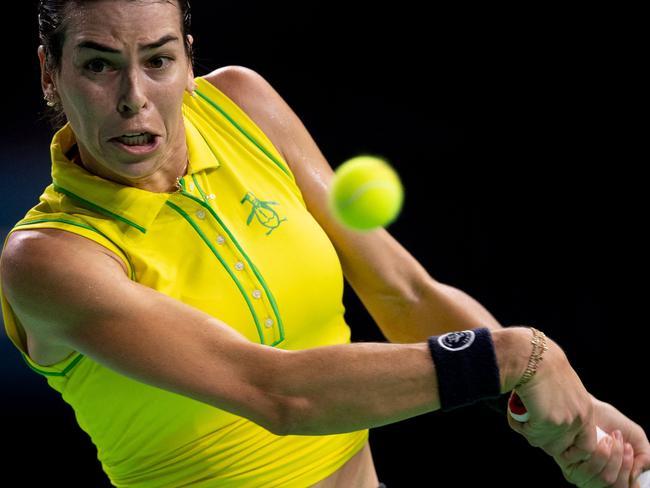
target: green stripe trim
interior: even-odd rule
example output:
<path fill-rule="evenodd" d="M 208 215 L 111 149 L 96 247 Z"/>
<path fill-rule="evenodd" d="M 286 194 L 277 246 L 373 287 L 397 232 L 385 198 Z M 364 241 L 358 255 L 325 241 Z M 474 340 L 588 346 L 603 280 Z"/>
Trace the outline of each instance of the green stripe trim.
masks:
<path fill-rule="evenodd" d="M 135 228 L 144 234 L 148 231 L 143 227 L 138 225 L 131 221 L 91 202 L 82 198 L 75 194 L 55 184 L 53 186 L 56 191 L 77 200 L 86 206 L 90 209 L 111 217 L 115 219 L 119 220 Z"/>
<path fill-rule="evenodd" d="M 113 244 L 118 249 L 121 251 L 127 262 L 131 271 L 131 279 L 135 282 L 135 269 L 127 253 L 111 239 L 103 233 L 91 225 L 77 222 L 65 219 L 39 219 L 21 223 L 14 226 L 19 227 L 36 224 L 54 222 L 63 223 L 90 230 L 100 235 Z"/>
<path fill-rule="evenodd" d="M 268 151 L 260 144 L 233 119 L 218 105 L 203 93 L 199 90 L 194 91 L 208 103 L 216 109 L 234 126 L 258 148 L 281 170 L 288 176 L 291 178 L 291 176 L 287 169 Z"/>
<path fill-rule="evenodd" d="M 285 337 L 283 322 L 274 298 L 269 288 L 258 269 L 256 267 L 250 260 L 246 254 L 242 251 L 248 263 L 250 264 L 251 268 L 262 284 L 266 292 L 270 302 L 276 318 L 279 328 L 280 334 L 280 338 L 270 345 L 274 347 L 284 341 Z M 235 240 L 235 244 L 239 247 L 239 246 Z"/>
<path fill-rule="evenodd" d="M 205 193 L 204 192 L 198 183 L 198 182 L 194 174 L 192 174 L 192 178 L 203 199 L 205 203 L 209 203 Z"/>
<path fill-rule="evenodd" d="M 244 288 L 235 275 L 221 256 L 214 246 L 200 228 L 185 211 L 170 201 L 165 203 L 182 216 L 194 229 L 198 233 L 205 243 L 211 250 L 231 277 L 237 286 L 246 302 L 252 315 L 262 344 L 264 344 L 264 338 L 259 320 L 252 304 Z M 183 194 L 191 197 L 201 204 L 204 204 L 200 200 L 196 199 L 190 195 L 183 193 Z"/>
<path fill-rule="evenodd" d="M 218 222 L 228 235 L 239 251 L 244 257 L 247 262 L 264 289 L 268 297 L 280 330 L 280 339 L 270 345 L 274 346 L 282 342 L 285 338 L 283 323 L 275 300 L 267 284 L 259 271 L 255 266 L 252 261 L 225 224 L 219 217 L 211 206 L 202 201 L 190 194 L 186 193 L 180 193 L 183 195 L 195 201 L 200 204 L 208 210 Z M 203 193 L 197 181 L 196 184 L 200 191 Z"/>
<path fill-rule="evenodd" d="M 27 365 L 34 371 L 45 376 L 62 377 L 66 376 L 85 356 L 79 352 L 78 355 L 62 372 L 51 372 L 42 370 L 34 366 L 29 362 L 25 356 L 25 352 L 24 354 L 21 350 L 21 356 Z"/>

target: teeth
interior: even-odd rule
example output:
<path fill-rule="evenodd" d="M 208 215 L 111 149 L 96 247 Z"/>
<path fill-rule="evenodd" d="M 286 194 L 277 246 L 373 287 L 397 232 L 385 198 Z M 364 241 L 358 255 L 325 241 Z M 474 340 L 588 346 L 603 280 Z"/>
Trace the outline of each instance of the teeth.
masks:
<path fill-rule="evenodd" d="M 118 138 L 119 141 L 126 145 L 133 146 L 141 145 L 145 145 L 151 143 L 153 136 L 147 133 L 141 133 L 134 135 L 125 135 Z"/>

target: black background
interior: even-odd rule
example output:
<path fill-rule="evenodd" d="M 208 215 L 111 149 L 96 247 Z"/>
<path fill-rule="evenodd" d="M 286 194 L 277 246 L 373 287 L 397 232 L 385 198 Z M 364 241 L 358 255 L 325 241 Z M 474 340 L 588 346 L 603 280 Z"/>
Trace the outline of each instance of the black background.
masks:
<path fill-rule="evenodd" d="M 480 301 L 504 325 L 531 324 L 546 332 L 563 347 L 590 392 L 610 402 L 648 429 L 650 416 L 641 398 L 647 381 L 647 260 L 645 166 L 648 162 L 645 111 L 641 104 L 639 12 L 533 6 L 444 8 L 403 1 L 379 7 L 373 2 L 267 2 L 194 2 L 194 30 L 198 75 L 227 64 L 245 65 L 261 73 L 297 112 L 333 166 L 363 151 L 386 156 L 400 173 L 407 191 L 403 214 L 388 230 L 439 280 L 462 289 Z M 554 462 L 509 429 L 503 417 L 478 406 L 450 413 L 434 413 L 371 431 L 371 444 L 379 477 L 390 487 L 488 485 L 546 487 L 566 485 Z M 28 370 L 5 336 L 0 336 L 3 433 L 6 454 L 0 462 L 3 475 L 34 483 L 44 477 L 53 485 L 108 487 L 89 439 L 76 425 L 73 414 L 40 377 Z M 8 21 L 20 29 L 3 31 L 5 91 L 2 122 L 0 230 L 5 233 L 34 203 L 49 179 L 49 127 L 39 119 L 43 104 L 38 78 L 36 5 L 33 1 L 7 4 Z M 384 340 L 350 289 L 344 297 L 354 340 Z"/>

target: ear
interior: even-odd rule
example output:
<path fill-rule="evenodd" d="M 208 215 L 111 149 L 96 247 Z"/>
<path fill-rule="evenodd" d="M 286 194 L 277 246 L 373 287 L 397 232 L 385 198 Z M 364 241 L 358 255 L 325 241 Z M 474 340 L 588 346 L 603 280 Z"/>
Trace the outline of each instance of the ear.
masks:
<path fill-rule="evenodd" d="M 194 79 L 193 67 L 190 61 L 188 68 L 187 90 L 191 95 L 197 89 L 197 85 Z M 187 39 L 190 46 L 192 46 L 194 41 L 192 35 L 187 35 Z"/>
<path fill-rule="evenodd" d="M 55 97 L 56 93 L 56 88 L 53 77 L 47 68 L 46 63 L 46 56 L 44 46 L 40 45 L 37 51 L 38 56 L 41 70 L 41 83 L 43 92 L 46 97 Z"/>

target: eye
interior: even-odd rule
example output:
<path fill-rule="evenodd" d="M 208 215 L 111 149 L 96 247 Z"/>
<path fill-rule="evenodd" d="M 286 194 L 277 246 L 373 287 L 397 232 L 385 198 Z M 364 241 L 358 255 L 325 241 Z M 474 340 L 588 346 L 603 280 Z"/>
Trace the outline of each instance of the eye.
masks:
<path fill-rule="evenodd" d="M 149 65 L 153 68 L 159 70 L 166 69 L 169 64 L 172 60 L 172 59 L 166 56 L 158 56 L 153 58 L 149 61 Z"/>
<path fill-rule="evenodd" d="M 104 72 L 104 68 L 110 67 L 110 64 L 105 60 L 97 58 L 90 61 L 86 63 L 84 67 L 90 72 L 98 74 Z"/>

